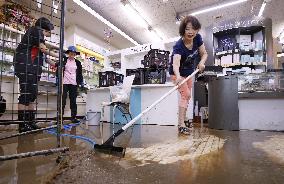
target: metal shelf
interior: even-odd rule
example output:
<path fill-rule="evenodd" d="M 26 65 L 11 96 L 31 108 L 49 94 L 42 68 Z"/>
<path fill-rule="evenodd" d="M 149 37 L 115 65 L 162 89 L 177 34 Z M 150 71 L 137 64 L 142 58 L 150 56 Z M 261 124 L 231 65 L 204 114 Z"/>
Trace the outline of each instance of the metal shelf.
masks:
<path fill-rule="evenodd" d="M 16 33 L 22 35 L 26 34 L 25 33 L 25 32 L 17 30 L 6 25 L 2 24 L 0 24 L 0 28 L 3 30 L 12 31 L 10 32 Z M 52 48 L 59 49 L 59 46 L 51 42 L 46 40 L 45 42 L 47 47 Z"/>

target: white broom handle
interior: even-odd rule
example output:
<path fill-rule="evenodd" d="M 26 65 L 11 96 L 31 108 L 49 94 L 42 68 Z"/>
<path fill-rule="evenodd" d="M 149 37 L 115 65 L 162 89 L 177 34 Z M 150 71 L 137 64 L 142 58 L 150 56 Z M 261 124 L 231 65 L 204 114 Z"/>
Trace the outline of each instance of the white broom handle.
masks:
<path fill-rule="evenodd" d="M 183 84 L 188 81 L 188 80 L 194 76 L 195 76 L 195 74 L 199 72 L 199 69 L 198 69 L 194 71 L 191 75 L 184 79 L 181 83 L 177 85 L 164 95 L 159 99 L 152 104 L 152 105 L 148 107 L 142 112 L 128 123 L 121 128 L 124 130 L 125 130 L 131 126 L 133 124 L 145 114 L 155 106 L 158 104 L 164 99 L 176 90 Z"/>

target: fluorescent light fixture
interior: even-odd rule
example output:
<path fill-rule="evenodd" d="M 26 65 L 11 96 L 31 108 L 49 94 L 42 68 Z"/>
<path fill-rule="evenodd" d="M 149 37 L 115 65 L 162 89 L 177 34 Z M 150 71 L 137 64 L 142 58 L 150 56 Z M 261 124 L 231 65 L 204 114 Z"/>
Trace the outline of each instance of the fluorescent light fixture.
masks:
<path fill-rule="evenodd" d="M 124 9 L 128 16 L 128 17 L 132 19 L 133 21 L 134 22 L 142 27 L 147 29 L 149 25 L 148 24 L 146 20 L 138 13 L 140 12 L 137 12 L 137 10 L 133 8 L 131 4 L 127 3 L 124 6 L 123 4 Z"/>
<path fill-rule="evenodd" d="M 258 17 L 261 17 L 263 14 L 265 7 L 267 3 L 266 4 L 266 0 L 264 0 L 261 7 L 259 12 Z"/>
<path fill-rule="evenodd" d="M 190 15 L 194 15 L 193 16 L 208 12 L 216 10 L 230 6 L 238 4 L 244 2 L 249 1 L 247 0 L 237 0 L 235 1 L 234 1 L 227 3 L 219 5 L 212 7 L 202 10 L 191 13 Z"/>
<path fill-rule="evenodd" d="M 92 9 L 80 0 L 73 0 L 74 2 L 85 10 L 98 19 L 115 31 L 131 42 L 136 45 L 139 45 L 138 42 L 137 42 L 122 31 L 107 20 Z"/>
<path fill-rule="evenodd" d="M 149 24 L 149 23 L 143 14 L 139 13 L 135 7 L 131 5 L 132 4 L 127 1 L 122 3 L 126 13 L 127 13 L 128 17 L 130 18 L 135 22 L 142 27 L 147 29 L 149 32 L 149 36 L 150 34 L 152 41 L 154 37 L 154 41 L 160 40 L 164 40 L 163 39 L 164 36 L 162 32 L 158 30 L 154 30 Z"/>

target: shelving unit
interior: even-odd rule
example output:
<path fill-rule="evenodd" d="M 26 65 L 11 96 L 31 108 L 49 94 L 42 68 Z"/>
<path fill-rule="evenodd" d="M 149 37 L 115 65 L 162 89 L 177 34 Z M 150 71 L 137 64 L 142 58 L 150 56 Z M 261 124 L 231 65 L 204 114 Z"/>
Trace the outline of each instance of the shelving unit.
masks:
<path fill-rule="evenodd" d="M 265 26 L 252 26 L 250 27 L 244 27 L 234 28 L 226 30 L 222 30 L 214 33 L 213 36 L 213 50 L 215 61 L 215 66 L 229 67 L 236 66 L 254 67 L 257 66 L 265 66 L 265 70 L 267 69 L 266 50 L 266 41 Z"/>
<path fill-rule="evenodd" d="M 2 83 L 1 94 L 9 103 L 7 103 L 7 116 L 0 117 L 3 119 L 12 119 L 12 114 L 13 112 L 13 119 L 17 119 L 16 114 L 18 109 L 17 105 L 19 93 L 19 86 L 18 77 L 14 76 L 13 65 L 13 57 L 18 43 L 20 43 L 21 39 L 24 34 L 24 32 L 15 29 L 3 24 L 0 24 L 0 36 L 1 41 L 0 45 L 2 53 L 0 56 L 0 68 L 2 71 Z M 50 69 L 48 69 L 49 65 L 48 64 L 43 67 L 43 75 L 48 77 L 42 77 L 39 83 L 39 91 L 37 100 L 38 102 L 38 106 L 37 110 L 42 112 L 43 111 L 48 111 L 48 116 L 52 117 L 56 116 L 57 109 L 57 105 L 52 105 L 48 104 L 51 100 L 52 103 L 56 102 L 57 94 L 57 90 L 55 84 L 54 86 L 55 80 L 51 81 L 47 80 L 50 78 L 55 78 L 55 72 Z M 59 46 L 49 41 L 46 41 L 46 46 L 51 49 L 59 49 Z M 40 114 L 39 113 L 38 118 L 44 115 Z M 4 46 L 2 41 L 5 41 Z"/>

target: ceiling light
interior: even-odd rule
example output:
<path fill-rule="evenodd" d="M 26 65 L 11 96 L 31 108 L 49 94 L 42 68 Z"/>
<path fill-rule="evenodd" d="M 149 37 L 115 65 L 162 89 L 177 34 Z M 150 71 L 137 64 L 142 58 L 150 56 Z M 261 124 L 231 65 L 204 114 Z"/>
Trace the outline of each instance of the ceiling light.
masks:
<path fill-rule="evenodd" d="M 129 36 L 122 31 L 107 20 L 92 9 L 80 0 L 73 0 L 74 2 L 88 12 L 102 22 L 118 33 L 131 42 L 136 45 L 139 45 L 138 42 L 137 42 Z"/>
<path fill-rule="evenodd" d="M 152 38 L 152 41 L 154 37 L 155 38 L 154 41 L 161 40 L 163 40 L 163 33 L 161 31 L 155 30 L 149 25 L 149 23 L 144 15 L 138 12 L 133 5 L 132 7 L 131 3 L 127 0 L 123 0 L 121 1 L 124 6 L 123 6 L 129 18 L 130 18 L 139 25 L 144 28 L 148 29 L 149 33 L 149 34 Z"/>
<path fill-rule="evenodd" d="M 259 12 L 258 17 L 262 17 L 265 7 L 267 3 L 266 4 L 266 0 L 264 0 L 261 7 Z"/>
<path fill-rule="evenodd" d="M 202 10 L 191 13 L 190 15 L 194 15 L 193 16 L 208 12 L 223 8 L 234 5 L 244 2 L 249 1 L 247 0 L 236 0 L 238 1 L 234 1 L 227 3 L 215 6 Z"/>
<path fill-rule="evenodd" d="M 144 28 L 148 28 L 148 24 L 146 20 L 139 14 L 137 10 L 133 8 L 131 4 L 127 3 L 122 7 L 124 7 L 126 14 L 127 12 L 128 17 L 132 19 L 133 21 L 134 22 L 140 26 Z"/>

